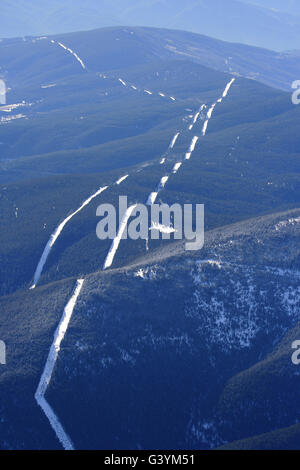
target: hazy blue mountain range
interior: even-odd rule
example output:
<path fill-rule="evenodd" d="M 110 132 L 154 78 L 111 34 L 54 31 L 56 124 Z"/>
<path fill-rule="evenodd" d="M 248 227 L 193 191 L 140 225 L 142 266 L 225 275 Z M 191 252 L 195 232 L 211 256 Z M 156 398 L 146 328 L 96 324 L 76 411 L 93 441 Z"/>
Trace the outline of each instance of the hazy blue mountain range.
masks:
<path fill-rule="evenodd" d="M 245 4 L 246 3 L 263 7 L 283 12 L 287 12 L 293 15 L 299 15 L 300 13 L 300 5 L 298 1 L 296 0 L 288 0 L 284 1 L 280 0 L 243 0 Z"/>
<path fill-rule="evenodd" d="M 179 0 L 100 0 L 66 0 L 62 2 L 58 0 L 1 0 L 1 22 L 0 37 L 16 37 L 30 35 L 52 34 L 91 29 L 102 27 L 123 25 L 140 26 L 147 26 L 185 30 L 207 35 L 228 41 L 240 42 L 276 50 L 288 50 L 300 49 L 300 12 L 296 2 L 284 2 L 273 0 L 268 1 L 216 0 L 190 0 L 183 2 Z"/>

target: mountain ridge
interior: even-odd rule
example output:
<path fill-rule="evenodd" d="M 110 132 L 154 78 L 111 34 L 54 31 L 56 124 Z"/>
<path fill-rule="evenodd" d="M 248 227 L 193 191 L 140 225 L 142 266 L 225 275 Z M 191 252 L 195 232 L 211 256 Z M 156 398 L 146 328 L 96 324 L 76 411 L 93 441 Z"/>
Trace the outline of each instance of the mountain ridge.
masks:
<path fill-rule="evenodd" d="M 40 0 L 39 5 L 33 0 L 23 2 L 12 0 L 2 0 L 2 13 L 3 17 L 2 32 L 2 37 L 51 34 L 127 24 L 134 26 L 154 26 L 162 28 L 177 28 L 204 34 L 228 41 L 240 42 L 276 50 L 299 49 L 300 45 L 299 31 L 300 17 L 295 15 L 295 7 L 290 12 L 272 9 L 266 5 L 262 7 L 255 2 L 248 2 L 237 0 L 226 0 L 226 6 L 222 0 L 195 0 L 191 1 L 183 7 L 182 2 L 172 0 L 142 1 L 116 0 L 113 4 L 105 0 L 98 1 L 92 0 L 85 1 L 84 7 L 80 1 L 65 0 L 63 7 L 58 0 L 53 1 Z"/>

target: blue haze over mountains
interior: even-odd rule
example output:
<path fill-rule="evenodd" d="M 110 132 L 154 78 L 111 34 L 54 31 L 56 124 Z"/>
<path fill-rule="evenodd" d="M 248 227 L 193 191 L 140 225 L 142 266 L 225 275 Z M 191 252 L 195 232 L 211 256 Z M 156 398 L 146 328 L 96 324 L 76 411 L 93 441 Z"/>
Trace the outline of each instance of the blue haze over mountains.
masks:
<path fill-rule="evenodd" d="M 300 9 L 298 1 L 264 0 L 191 0 L 187 2 L 180 0 L 64 0 L 1 0 L 1 16 L 0 37 L 8 37 L 30 35 L 50 34 L 92 29 L 101 27 L 126 25 L 137 26 L 147 26 L 186 30 L 207 35 L 224 40 L 244 43 L 276 50 L 287 50 L 300 49 Z"/>

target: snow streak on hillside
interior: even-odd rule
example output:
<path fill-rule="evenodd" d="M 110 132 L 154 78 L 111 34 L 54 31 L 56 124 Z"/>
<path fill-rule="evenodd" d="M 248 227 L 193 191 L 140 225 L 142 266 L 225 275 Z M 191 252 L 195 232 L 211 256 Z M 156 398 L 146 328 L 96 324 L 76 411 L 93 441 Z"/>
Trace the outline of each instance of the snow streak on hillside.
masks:
<path fill-rule="evenodd" d="M 206 134 L 209 121 L 211 118 L 214 110 L 217 104 L 222 102 L 225 97 L 227 96 L 230 89 L 232 85 L 236 79 L 234 78 L 230 80 L 226 86 L 222 94 L 221 98 L 220 98 L 214 103 L 212 105 L 209 109 L 207 113 L 207 117 L 204 123 L 202 130 L 202 136 L 205 136 Z"/>
<path fill-rule="evenodd" d="M 52 248 L 62 231 L 66 224 L 77 214 L 95 198 L 108 188 L 108 186 L 102 187 L 83 202 L 79 208 L 63 220 L 55 230 L 48 241 L 45 247 L 35 272 L 34 276 L 33 285 L 29 288 L 34 290 L 39 280 L 41 275 L 45 264 Z"/>
<path fill-rule="evenodd" d="M 46 363 L 37 389 L 35 394 L 35 398 L 38 404 L 42 409 L 47 417 L 57 437 L 65 450 L 71 450 L 75 449 L 71 440 L 64 430 L 57 416 L 45 398 L 46 391 L 50 383 L 55 365 L 60 349 L 60 347 L 65 335 L 75 307 L 76 303 L 84 282 L 83 278 L 77 281 L 76 287 L 69 301 L 65 307 L 63 314 L 54 335 L 54 339 L 50 349 Z"/>
<path fill-rule="evenodd" d="M 163 178 L 165 181 L 163 185 L 160 183 L 155 191 L 150 193 L 146 204 L 150 206 L 154 204 L 159 193 L 164 187 L 169 178 L 169 175 Z M 189 160 L 196 147 L 196 145 L 200 137 L 196 135 L 192 139 L 188 150 L 185 156 L 185 160 Z M 211 117 L 217 103 L 216 101 L 209 109 L 207 113 L 207 118 L 205 122 L 203 128 L 202 133 L 203 137 L 206 133 L 208 122 Z M 229 90 L 235 79 L 232 79 L 226 86 L 221 98 L 217 101 L 222 102 L 223 98 L 227 96 Z M 194 117 L 192 127 L 190 125 L 189 130 L 190 130 L 198 120 L 200 113 L 206 106 L 204 103 Z M 178 131 L 173 138 L 168 149 L 173 150 L 180 133 Z M 176 174 L 184 162 L 180 161 L 173 166 L 172 173 Z M 162 159 L 159 164 L 164 164 L 166 159 Z"/>
<path fill-rule="evenodd" d="M 189 130 L 192 130 L 194 125 L 196 122 L 200 114 L 200 112 L 197 112 L 194 117 L 192 124 L 189 126 Z"/>
<path fill-rule="evenodd" d="M 125 230 L 127 226 L 128 221 L 134 210 L 137 206 L 137 204 L 130 206 L 126 211 L 123 217 L 117 234 L 113 241 L 104 263 L 103 270 L 107 269 L 107 268 L 111 267 L 112 264 L 116 253 Z"/>
<path fill-rule="evenodd" d="M 206 106 L 205 104 L 202 104 L 199 110 L 195 115 L 193 118 L 193 120 L 190 126 L 189 125 L 189 130 L 192 130 L 198 119 L 201 113 Z"/>
<path fill-rule="evenodd" d="M 122 85 L 124 87 L 128 87 L 135 91 L 144 93 L 148 95 L 155 96 L 160 96 L 160 97 L 169 99 L 172 101 L 176 101 L 176 98 L 173 96 L 169 96 L 162 92 L 154 92 L 144 88 L 139 89 L 136 85 L 130 84 L 127 83 L 123 78 L 119 77 L 118 80 Z M 96 74 L 101 78 L 106 79 L 108 78 L 113 79 L 113 77 L 109 77 L 106 75 L 101 74 L 101 73 Z"/>
<path fill-rule="evenodd" d="M 85 71 L 86 67 L 83 61 L 78 55 L 77 53 L 76 53 L 71 49 L 63 44 L 64 43 L 53 41 L 55 40 L 51 40 L 52 45 L 53 44 L 57 44 L 60 47 L 64 49 L 66 51 L 73 55 L 73 56 L 80 64 L 81 66 Z"/>
<path fill-rule="evenodd" d="M 179 162 L 175 164 L 172 171 L 174 173 L 172 174 L 176 174 L 180 167 L 181 167 L 182 163 L 183 162 Z"/>
<path fill-rule="evenodd" d="M 119 185 L 128 178 L 129 175 L 128 174 L 122 177 L 116 181 L 116 184 Z"/>
<path fill-rule="evenodd" d="M 191 142 L 188 153 L 192 153 L 195 149 L 197 142 L 199 139 L 199 137 L 198 136 L 194 136 Z"/>
<path fill-rule="evenodd" d="M 169 178 L 168 176 L 163 176 L 165 177 L 162 177 L 159 185 L 159 189 L 163 189 Z"/>
<path fill-rule="evenodd" d="M 161 178 L 161 179 L 156 190 L 156 191 L 150 193 L 150 194 L 147 200 L 146 205 L 150 206 L 154 204 L 158 195 L 160 191 L 162 191 L 166 184 L 169 178 L 169 176 L 165 176 Z"/>
<path fill-rule="evenodd" d="M 52 234 L 45 247 L 36 269 L 34 276 L 33 285 L 29 288 L 33 290 L 36 286 L 40 278 L 45 264 L 52 248 L 65 226 L 68 222 L 94 199 L 101 194 L 101 193 L 109 188 L 109 186 L 104 186 L 106 187 L 102 187 L 98 190 L 82 203 L 80 207 L 63 220 L 58 226 Z M 119 185 L 127 179 L 129 175 L 128 174 L 119 178 L 114 184 Z"/>
<path fill-rule="evenodd" d="M 158 195 L 158 191 L 154 192 L 151 192 L 147 200 L 146 204 L 149 206 L 153 205 L 155 202 Z"/>
<path fill-rule="evenodd" d="M 178 138 L 180 134 L 178 131 L 174 136 L 170 144 L 169 149 L 173 149 Z"/>
<path fill-rule="evenodd" d="M 231 86 L 234 82 L 237 79 L 233 78 L 227 85 L 223 93 L 222 98 L 225 98 L 227 95 L 229 91 Z"/>

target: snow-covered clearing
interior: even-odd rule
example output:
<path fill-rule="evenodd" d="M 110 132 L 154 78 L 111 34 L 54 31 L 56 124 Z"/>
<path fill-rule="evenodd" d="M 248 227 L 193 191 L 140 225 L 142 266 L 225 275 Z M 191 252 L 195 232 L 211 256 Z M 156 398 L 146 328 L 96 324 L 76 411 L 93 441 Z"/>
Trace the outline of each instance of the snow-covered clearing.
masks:
<path fill-rule="evenodd" d="M 86 69 L 85 63 L 83 61 L 78 55 L 78 54 L 68 47 L 62 43 L 61 42 L 57 42 L 53 40 L 51 40 L 51 43 L 57 45 L 72 55 L 79 63 L 84 70 Z"/>
<path fill-rule="evenodd" d="M 124 87 L 128 87 L 128 86 L 133 90 L 138 92 L 142 92 L 148 95 L 157 96 L 170 99 L 172 101 L 176 101 L 176 98 L 173 96 L 169 96 L 166 94 L 162 92 L 154 92 L 146 88 L 141 88 L 139 89 L 136 85 L 132 84 L 128 84 L 123 78 L 119 77 L 118 80 Z M 103 78 L 107 78 L 109 77 L 102 75 L 104 74 L 98 74 L 99 77 Z"/>
<path fill-rule="evenodd" d="M 208 123 L 212 116 L 214 110 L 217 104 L 222 102 L 225 97 L 227 96 L 230 89 L 232 85 L 236 79 L 234 78 L 233 77 L 227 84 L 222 94 L 221 98 L 220 98 L 214 103 L 212 105 L 209 109 L 207 113 L 207 117 L 204 123 L 202 130 L 202 136 L 205 136 L 207 131 Z"/>
<path fill-rule="evenodd" d="M 181 133 L 177 132 L 172 139 L 170 144 L 169 149 L 173 149 L 178 138 L 180 134 Z"/>
<path fill-rule="evenodd" d="M 191 142 L 189 149 L 189 153 L 192 153 L 195 149 L 197 142 L 199 139 L 199 137 L 198 136 L 194 136 Z"/>
<path fill-rule="evenodd" d="M 146 204 L 149 206 L 153 205 L 155 203 L 158 193 L 159 192 L 151 192 L 147 200 Z"/>
<path fill-rule="evenodd" d="M 85 207 L 95 198 L 108 188 L 108 186 L 104 186 L 106 187 L 102 187 L 98 190 L 82 203 L 80 207 L 63 220 L 58 226 L 52 234 L 45 247 L 36 269 L 34 276 L 33 285 L 29 288 L 34 290 L 39 280 L 41 275 L 45 264 L 52 248 L 65 226 L 69 221 Z"/>
<path fill-rule="evenodd" d="M 129 175 L 128 174 L 124 176 L 123 176 L 116 181 L 116 184 L 119 185 L 128 178 Z"/>
<path fill-rule="evenodd" d="M 183 162 L 179 162 L 175 164 L 172 171 L 174 173 L 172 174 L 176 174 L 180 167 L 181 167 L 182 163 Z"/>
<path fill-rule="evenodd" d="M 127 226 L 127 223 L 134 210 L 137 206 L 137 204 L 130 206 L 126 211 L 123 217 L 117 234 L 113 241 L 111 246 L 104 263 L 103 270 L 107 269 L 108 268 L 112 265 L 114 258 L 116 254 L 121 240 L 124 232 Z"/>
<path fill-rule="evenodd" d="M 193 120 L 190 126 L 189 125 L 189 130 L 192 130 L 198 119 L 201 113 L 206 106 L 207 105 L 203 104 L 201 106 L 195 115 L 194 114 Z"/>
<path fill-rule="evenodd" d="M 67 331 L 76 303 L 84 282 L 84 279 L 78 279 L 76 285 L 76 287 L 70 299 L 65 307 L 58 326 L 54 334 L 54 339 L 49 352 L 48 357 L 35 394 L 35 398 L 38 404 L 42 409 L 47 417 L 57 437 L 65 450 L 73 450 L 74 446 L 69 436 L 67 435 L 54 411 L 46 400 L 45 395 L 47 389 L 50 383 L 55 365 L 57 360 L 61 345 Z"/>

